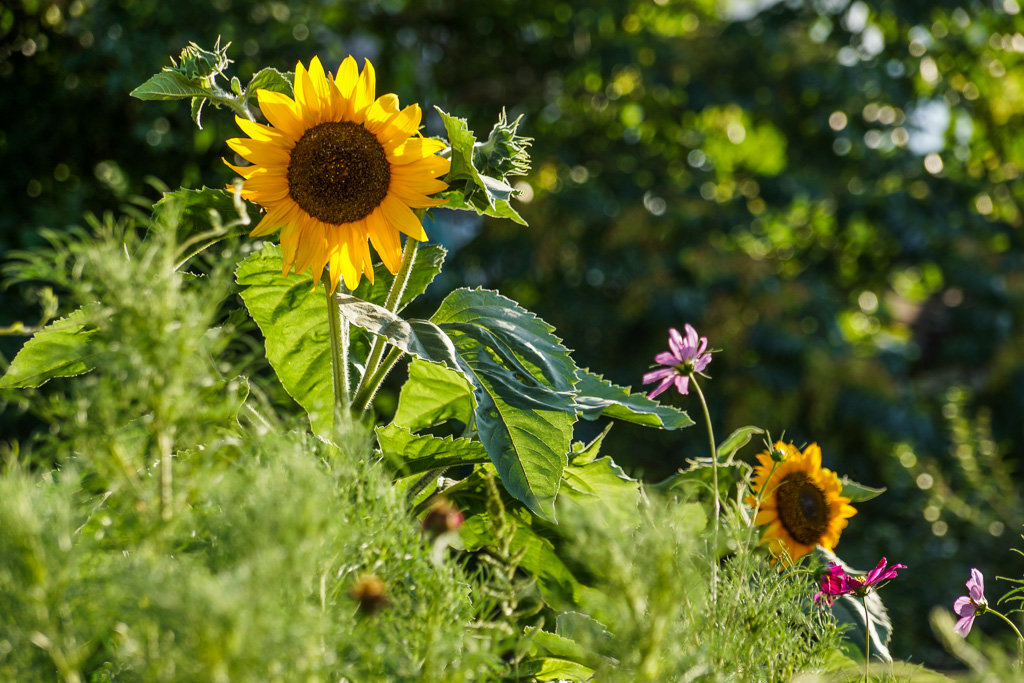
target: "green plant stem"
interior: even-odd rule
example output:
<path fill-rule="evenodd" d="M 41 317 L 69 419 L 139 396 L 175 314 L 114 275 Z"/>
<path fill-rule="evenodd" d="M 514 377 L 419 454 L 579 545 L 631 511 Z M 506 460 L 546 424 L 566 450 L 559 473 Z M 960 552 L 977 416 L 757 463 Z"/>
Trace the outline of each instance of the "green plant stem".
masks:
<path fill-rule="evenodd" d="M 336 417 L 349 408 L 350 387 L 348 367 L 348 323 L 342 319 L 336 293 L 330 291 L 330 282 L 326 270 L 322 279 L 325 289 L 328 314 L 331 347 L 332 377 L 334 392 L 334 408 Z"/>
<path fill-rule="evenodd" d="M 383 354 L 387 341 L 384 336 L 375 336 L 371 345 L 363 375 L 355 391 L 355 396 L 363 399 L 358 408 L 354 404 L 353 411 L 358 418 L 368 406 L 370 401 L 375 394 L 386 372 L 382 375 L 378 372 Z M 402 263 L 389 290 L 384 306 L 391 312 L 397 312 L 403 294 L 412 271 L 418 247 L 418 241 L 407 237 L 403 248 Z"/>
<path fill-rule="evenodd" d="M 867 595 L 866 592 L 862 596 L 862 602 L 864 607 L 865 623 L 865 675 L 864 679 L 865 683 L 868 683 L 869 679 L 870 647 L 870 627 L 871 619 L 867 604 Z"/>
<path fill-rule="evenodd" d="M 714 523 L 712 561 L 712 581 L 711 594 L 712 604 L 716 602 L 717 595 L 718 563 L 718 539 L 720 520 L 720 501 L 717 448 L 714 436 L 711 418 L 705 398 L 694 373 L 690 373 L 689 379 L 699 398 L 705 420 L 709 440 L 709 444 L 712 463 L 714 506 Z"/>
<path fill-rule="evenodd" d="M 1018 638 L 1018 647 L 1024 646 L 1024 637 L 1012 621 L 1006 616 L 1000 612 L 991 608 L 987 608 L 986 611 L 997 616 L 1005 622 L 1014 632 Z"/>
<path fill-rule="evenodd" d="M 393 347 L 374 372 L 364 387 L 362 383 L 356 393 L 352 403 L 352 411 L 354 415 L 359 416 L 367 409 L 384 379 L 404 353 L 398 347 Z"/>
<path fill-rule="evenodd" d="M 173 442 L 171 437 L 163 427 L 158 429 L 157 438 L 158 449 L 160 453 L 160 494 L 159 498 L 161 518 L 166 521 L 171 520 L 173 513 L 173 485 L 172 458 Z"/>

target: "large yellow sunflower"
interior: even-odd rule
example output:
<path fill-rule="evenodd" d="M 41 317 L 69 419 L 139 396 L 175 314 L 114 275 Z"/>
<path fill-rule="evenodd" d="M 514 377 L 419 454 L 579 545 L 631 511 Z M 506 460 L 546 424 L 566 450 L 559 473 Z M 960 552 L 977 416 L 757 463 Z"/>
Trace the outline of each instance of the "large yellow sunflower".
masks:
<path fill-rule="evenodd" d="M 783 454 L 782 462 L 775 463 L 769 452 L 759 453 L 753 490 L 763 496 L 754 523 L 767 526 L 761 537 L 775 556 L 795 560 L 809 553 L 819 544 L 832 551 L 838 541 L 841 533 L 848 523 L 848 518 L 856 514 L 856 509 L 849 505 L 850 499 L 840 495 L 842 488 L 837 475 L 829 469 L 821 467 L 821 451 L 817 444 L 811 444 L 801 453 L 795 446 L 781 442 L 775 443 L 775 449 Z M 756 506 L 756 498 L 748 497 L 747 502 Z"/>
<path fill-rule="evenodd" d="M 364 273 L 372 282 L 373 270 L 367 238 L 391 273 L 396 273 L 402 260 L 399 231 L 420 242 L 428 239 L 414 210 L 442 203 L 427 196 L 448 187 L 438 178 L 449 172 L 449 161 L 435 155 L 447 145 L 418 135 L 422 112 L 416 103 L 401 109 L 394 93 L 375 98 L 375 73 L 368 59 L 361 73 L 351 55 L 341 63 L 336 77 L 326 72 L 317 56 L 311 60 L 308 71 L 300 61 L 295 67 L 294 98 L 268 90 L 257 91 L 259 105 L 270 126 L 235 117 L 247 137 L 226 140 L 230 147 L 253 165 L 241 167 L 227 164 L 244 178 L 242 196 L 261 205 L 267 212 L 250 235 L 263 236 L 280 229 L 285 274 L 313 269 L 314 284 L 328 264 L 332 292 L 341 278 L 349 289 L 355 289 Z"/>

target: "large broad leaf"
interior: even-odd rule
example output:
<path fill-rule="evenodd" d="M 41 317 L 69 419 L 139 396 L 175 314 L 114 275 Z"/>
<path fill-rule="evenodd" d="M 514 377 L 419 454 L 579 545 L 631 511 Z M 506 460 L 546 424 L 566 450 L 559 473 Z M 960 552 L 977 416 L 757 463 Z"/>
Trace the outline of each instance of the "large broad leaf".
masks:
<path fill-rule="evenodd" d="M 478 441 L 467 439 L 442 438 L 426 435 L 416 435 L 406 429 L 392 424 L 376 428 L 376 435 L 383 455 L 395 468 L 402 477 L 448 467 L 485 463 L 489 461 L 486 451 Z"/>
<path fill-rule="evenodd" d="M 580 506 L 586 511 L 600 514 L 603 509 L 616 514 L 622 513 L 633 514 L 638 503 L 640 486 L 638 481 L 628 476 L 611 458 L 606 456 L 589 463 L 581 465 L 570 465 L 565 468 L 563 475 L 563 486 L 559 501 L 570 500 Z"/>
<path fill-rule="evenodd" d="M 412 431 L 418 431 L 453 419 L 469 425 L 472 421 L 475 404 L 472 385 L 459 373 L 429 362 L 414 360 L 409 366 L 408 379 L 402 388 L 393 422 Z"/>
<path fill-rule="evenodd" d="M 29 339 L 16 356 L 0 381 L 0 388 L 28 388 L 37 387 L 54 378 L 80 375 L 93 369 L 93 358 L 95 354 L 89 342 L 96 329 L 92 323 L 95 310 L 88 306 L 75 311 L 65 318 L 53 321 Z"/>
<path fill-rule="evenodd" d="M 571 445 L 572 429 L 575 420 L 574 387 L 577 381 L 575 364 L 549 325 L 512 301 L 493 291 L 458 289 L 448 296 L 431 319 L 450 337 L 457 351 L 462 368 L 475 387 L 477 431 L 507 490 L 541 516 L 553 520 L 555 499 Z"/>
<path fill-rule="evenodd" d="M 763 429 L 755 426 L 746 426 L 741 428 L 734 430 L 727 439 L 717 446 L 717 456 L 720 461 L 731 459 L 736 452 L 750 441 L 753 435 L 765 433 Z"/>
<path fill-rule="evenodd" d="M 196 97 L 204 97 L 209 95 L 209 90 L 195 83 L 178 71 L 166 70 L 155 75 L 133 90 L 130 95 L 142 100 L 169 100 Z"/>
<path fill-rule="evenodd" d="M 334 396 L 327 308 L 323 289 L 311 290 L 309 277 L 283 277 L 281 249 L 273 245 L 265 247 L 242 262 L 236 272 L 236 280 L 243 288 L 241 294 L 247 308 L 264 335 L 267 358 L 285 389 L 306 411 L 315 432 L 322 435 L 331 435 L 334 424 Z"/>
<path fill-rule="evenodd" d="M 576 404 L 582 418 L 593 421 L 604 416 L 648 426 L 671 430 L 687 427 L 694 424 L 686 413 L 670 406 L 663 405 L 649 399 L 643 394 L 631 393 L 630 389 L 613 384 L 602 377 L 587 370 L 581 370 L 579 374 L 580 382 L 577 388 Z"/>

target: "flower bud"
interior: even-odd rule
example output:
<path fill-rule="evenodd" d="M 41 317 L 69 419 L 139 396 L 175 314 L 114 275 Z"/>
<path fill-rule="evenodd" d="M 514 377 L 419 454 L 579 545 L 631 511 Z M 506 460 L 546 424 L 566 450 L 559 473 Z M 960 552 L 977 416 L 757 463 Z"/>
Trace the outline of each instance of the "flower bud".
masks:
<path fill-rule="evenodd" d="M 206 80 L 217 74 L 221 73 L 227 68 L 231 61 L 225 56 L 230 43 L 221 47 L 219 37 L 212 51 L 208 51 L 201 48 L 195 43 L 191 41 L 182 51 L 179 58 L 179 63 L 174 70 L 178 71 L 189 79 L 197 79 Z"/>
<path fill-rule="evenodd" d="M 372 614 L 380 610 L 388 604 L 385 582 L 373 573 L 363 573 L 358 577 L 350 590 L 350 596 L 358 602 L 360 612 L 367 614 Z"/>
<path fill-rule="evenodd" d="M 444 533 L 457 530 L 465 520 L 462 512 L 445 498 L 437 498 L 433 503 L 422 521 L 422 531 L 431 537 L 436 537 Z"/>

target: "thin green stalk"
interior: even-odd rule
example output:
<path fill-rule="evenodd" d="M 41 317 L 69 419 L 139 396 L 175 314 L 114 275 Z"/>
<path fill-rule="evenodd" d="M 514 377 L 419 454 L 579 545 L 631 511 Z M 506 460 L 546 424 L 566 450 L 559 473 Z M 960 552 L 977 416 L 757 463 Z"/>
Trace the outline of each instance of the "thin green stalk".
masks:
<path fill-rule="evenodd" d="M 1024 646 L 1024 637 L 1012 621 L 1006 616 L 1000 612 L 991 608 L 987 608 L 986 611 L 996 615 L 1006 623 L 1014 631 L 1018 638 L 1018 646 Z"/>
<path fill-rule="evenodd" d="M 364 386 L 362 382 L 356 392 L 352 405 L 353 414 L 359 416 L 367 409 L 384 379 L 404 353 L 400 348 L 393 347 L 383 361 L 372 374 Z M 368 376 L 364 374 L 364 378 Z"/>
<path fill-rule="evenodd" d="M 357 416 L 361 415 L 378 389 L 383 377 L 378 371 L 387 341 L 383 336 L 375 336 L 373 340 L 362 377 L 355 391 L 355 396 L 363 398 L 365 402 L 361 402 L 359 407 L 353 406 L 353 410 Z M 391 312 L 397 312 L 401 299 L 409 280 L 415 260 L 418 244 L 416 240 L 407 237 L 404 245 L 401 265 L 389 290 L 384 306 Z"/>
<path fill-rule="evenodd" d="M 871 620 L 867 605 L 867 593 L 865 592 L 862 596 L 862 600 L 864 608 L 865 620 L 865 675 L 864 679 L 865 683 L 868 683 L 869 679 L 870 647 L 870 626 Z"/>
<path fill-rule="evenodd" d="M 166 430 L 160 427 L 157 434 L 157 442 L 160 455 L 160 470 L 159 474 L 160 482 L 160 506 L 161 518 L 166 521 L 170 520 L 173 515 L 173 483 L 172 476 L 173 440 Z"/>
<path fill-rule="evenodd" d="M 704 416 L 708 435 L 713 470 L 714 516 L 713 549 L 712 556 L 712 580 L 711 595 L 712 603 L 715 604 L 717 596 L 718 564 L 718 553 L 720 510 L 720 502 L 717 449 L 709 410 L 705 398 L 694 373 L 690 373 L 689 379 L 699 398 Z"/>
<path fill-rule="evenodd" d="M 325 270 L 322 280 L 325 287 L 328 314 L 331 350 L 332 374 L 335 417 L 341 414 L 349 408 L 350 386 L 348 367 L 348 322 L 342 319 L 339 306 L 335 292 L 331 292 L 329 278 Z"/>

